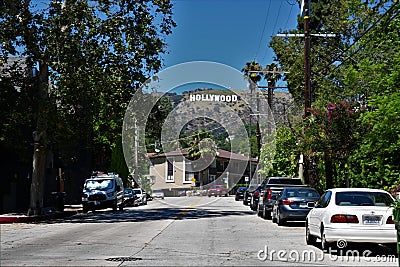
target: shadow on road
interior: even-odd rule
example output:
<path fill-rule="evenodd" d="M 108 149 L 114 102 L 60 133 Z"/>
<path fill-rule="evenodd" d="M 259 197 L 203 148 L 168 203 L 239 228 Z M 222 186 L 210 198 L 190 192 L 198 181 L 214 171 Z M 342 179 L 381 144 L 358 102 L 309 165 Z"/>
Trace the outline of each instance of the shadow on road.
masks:
<path fill-rule="evenodd" d="M 166 208 L 138 209 L 126 209 L 122 211 L 102 210 L 85 214 L 79 213 L 73 216 L 63 219 L 64 222 L 75 223 L 104 223 L 127 222 L 137 222 L 150 221 L 174 219 L 177 220 L 187 220 L 213 217 L 236 216 L 252 215 L 251 211 L 220 210 L 200 208 L 176 208 L 168 207 Z M 53 221 L 48 221 L 47 223 L 59 222 L 59 220 L 55 220 Z"/>
<path fill-rule="evenodd" d="M 396 257 L 397 259 L 397 249 L 396 244 L 385 244 L 365 243 L 359 244 L 361 243 L 349 243 L 343 248 L 339 248 L 336 246 L 332 246 L 326 253 L 332 258 L 343 257 L 350 260 L 356 260 L 361 257 L 371 258 L 371 262 L 386 262 L 390 263 L 393 262 L 397 262 Z M 316 245 L 317 248 L 321 249 L 321 245 L 319 241 Z"/>

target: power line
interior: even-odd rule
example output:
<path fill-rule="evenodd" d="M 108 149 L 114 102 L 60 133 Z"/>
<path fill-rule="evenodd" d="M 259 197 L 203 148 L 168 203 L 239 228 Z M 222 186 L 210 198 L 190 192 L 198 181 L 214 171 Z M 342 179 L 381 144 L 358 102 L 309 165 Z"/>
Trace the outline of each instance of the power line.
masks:
<path fill-rule="evenodd" d="M 275 22 L 274 29 L 273 27 L 272 35 L 273 35 L 275 34 L 275 30 L 277 25 L 278 19 L 280 15 L 281 10 L 283 1 L 280 1 L 280 3 L 277 15 Z"/>
<path fill-rule="evenodd" d="M 267 11 L 267 13 L 264 24 L 262 32 L 260 39 L 258 48 L 256 52 L 254 60 L 256 60 L 259 52 L 261 48 L 261 43 L 262 45 L 263 38 L 265 31 L 269 15 L 270 8 L 271 6 L 272 0 L 270 0 Z"/>
<path fill-rule="evenodd" d="M 393 9 L 399 2 L 396 2 L 381 16 L 366 30 L 359 36 L 355 39 L 353 43 L 343 51 L 342 52 L 340 56 L 341 57 L 346 53 L 355 45 L 373 28 Z M 360 47 L 348 57 L 340 62 L 332 71 L 334 71 L 337 69 L 351 57 L 361 49 L 361 47 Z M 335 59 L 324 66 L 323 68 L 319 69 L 315 72 L 312 74 L 321 74 L 321 71 L 325 70 L 335 62 L 339 60 Z M 398 13 L 390 19 L 392 20 L 400 14 Z"/>
<path fill-rule="evenodd" d="M 291 5 L 288 17 L 286 21 L 284 29 L 285 28 L 286 29 L 290 19 L 294 4 L 291 4 L 288 2 L 289 5 Z"/>

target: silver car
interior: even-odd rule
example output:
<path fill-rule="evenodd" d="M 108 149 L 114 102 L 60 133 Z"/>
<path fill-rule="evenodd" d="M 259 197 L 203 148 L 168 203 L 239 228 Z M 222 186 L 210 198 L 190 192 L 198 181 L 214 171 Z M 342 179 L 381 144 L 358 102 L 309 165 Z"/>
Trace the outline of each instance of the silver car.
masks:
<path fill-rule="evenodd" d="M 164 192 L 160 189 L 155 189 L 154 191 L 153 189 L 152 195 L 153 199 L 160 198 L 160 199 L 164 199 Z"/>

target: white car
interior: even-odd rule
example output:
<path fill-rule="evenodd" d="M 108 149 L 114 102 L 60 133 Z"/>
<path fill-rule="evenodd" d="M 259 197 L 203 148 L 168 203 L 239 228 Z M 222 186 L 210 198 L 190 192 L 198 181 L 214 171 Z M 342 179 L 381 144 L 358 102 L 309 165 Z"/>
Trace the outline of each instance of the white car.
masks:
<path fill-rule="evenodd" d="M 306 220 L 306 240 L 307 244 L 312 245 L 316 243 L 317 238 L 321 239 L 321 246 L 322 250 L 327 251 L 331 247 L 335 246 L 342 248 L 347 242 L 388 244 L 397 242 L 395 223 L 393 220 L 392 209 L 390 205 L 394 202 L 394 198 L 387 192 L 383 190 L 362 188 L 337 188 L 327 190 L 321 197 L 313 209 L 308 214 Z"/>
<path fill-rule="evenodd" d="M 147 205 L 147 197 L 146 192 L 145 192 L 140 188 L 134 188 L 133 191 L 136 195 L 137 196 L 139 201 L 139 205 Z"/>
<path fill-rule="evenodd" d="M 159 189 L 154 189 L 152 193 L 152 197 L 155 199 L 157 198 L 164 199 L 165 195 L 164 197 L 164 193 L 163 190 Z"/>

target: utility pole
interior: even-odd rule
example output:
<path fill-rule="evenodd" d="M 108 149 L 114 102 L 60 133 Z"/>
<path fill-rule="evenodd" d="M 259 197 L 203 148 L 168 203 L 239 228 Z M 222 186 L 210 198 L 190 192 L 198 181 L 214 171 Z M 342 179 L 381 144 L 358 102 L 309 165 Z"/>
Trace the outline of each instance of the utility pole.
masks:
<path fill-rule="evenodd" d="M 304 74 L 305 82 L 304 86 L 305 108 L 305 114 L 304 112 L 305 117 L 309 117 L 309 110 L 311 107 L 311 79 L 310 74 L 311 76 L 310 42 L 309 22 L 310 18 L 310 0 L 303 0 L 303 4 L 304 8 L 303 10 L 304 20 L 304 36 L 305 40 L 304 47 Z"/>
<path fill-rule="evenodd" d="M 135 135 L 134 139 L 135 153 L 134 172 L 134 182 L 140 184 L 139 179 L 139 166 L 138 156 L 139 142 L 138 137 L 139 139 L 139 134 L 137 122 L 137 120 L 135 117 L 134 126 Z"/>

